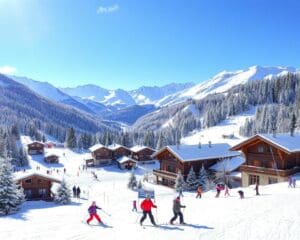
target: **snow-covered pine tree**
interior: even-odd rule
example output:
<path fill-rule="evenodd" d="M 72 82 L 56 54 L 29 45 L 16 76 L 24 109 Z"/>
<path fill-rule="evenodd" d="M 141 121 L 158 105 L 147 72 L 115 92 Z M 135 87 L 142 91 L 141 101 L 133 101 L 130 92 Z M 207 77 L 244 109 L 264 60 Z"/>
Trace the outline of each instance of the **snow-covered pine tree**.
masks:
<path fill-rule="evenodd" d="M 204 167 L 203 164 L 199 172 L 198 176 L 198 180 L 199 186 L 200 184 L 202 186 L 202 190 L 205 191 L 209 190 L 208 187 L 208 176 L 207 172 Z"/>
<path fill-rule="evenodd" d="M 186 180 L 186 186 L 187 190 L 191 191 L 196 190 L 199 184 L 199 183 L 194 170 L 192 165 L 192 167 L 191 167 Z"/>
<path fill-rule="evenodd" d="M 29 163 L 27 153 L 25 149 L 24 148 L 20 148 L 19 151 L 19 160 L 20 166 L 28 166 Z"/>
<path fill-rule="evenodd" d="M 21 190 L 18 190 L 18 187 L 14 181 L 12 172 L 11 165 L 7 159 L 0 158 L 0 215 L 8 214 L 11 213 L 16 212 L 19 208 L 24 199 L 24 195 L 22 195 Z"/>
<path fill-rule="evenodd" d="M 185 187 L 185 183 L 182 173 L 179 171 L 176 178 L 175 187 L 176 192 L 178 192 L 179 193 L 183 191 Z"/>
<path fill-rule="evenodd" d="M 65 146 L 69 148 L 76 148 L 77 142 L 74 129 L 72 128 L 68 128 L 66 134 L 65 142 Z"/>
<path fill-rule="evenodd" d="M 60 184 L 60 185 L 57 190 L 57 192 L 54 199 L 56 203 L 62 204 L 66 204 L 70 203 L 71 199 L 71 192 L 65 180 L 66 179 L 63 179 Z"/>
<path fill-rule="evenodd" d="M 159 136 L 157 142 L 156 149 L 160 149 L 166 146 L 167 144 L 167 139 L 165 137 L 163 132 L 161 131 L 159 134 Z"/>
<path fill-rule="evenodd" d="M 130 176 L 128 184 L 128 188 L 132 189 L 132 190 L 137 187 L 137 182 L 136 177 L 133 171 Z"/>

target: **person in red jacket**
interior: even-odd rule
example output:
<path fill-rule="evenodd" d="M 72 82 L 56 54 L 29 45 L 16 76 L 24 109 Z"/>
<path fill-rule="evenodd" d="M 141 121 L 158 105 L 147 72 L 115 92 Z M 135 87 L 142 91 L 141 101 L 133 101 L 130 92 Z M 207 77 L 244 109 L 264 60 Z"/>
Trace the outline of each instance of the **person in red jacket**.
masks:
<path fill-rule="evenodd" d="M 143 200 L 141 204 L 141 208 L 143 211 L 143 215 L 141 219 L 140 220 L 140 225 L 142 225 L 144 220 L 146 219 L 147 215 L 149 215 L 151 222 L 155 227 L 156 225 L 156 224 L 154 220 L 154 218 L 151 211 L 152 207 L 155 208 L 157 208 L 157 206 L 153 204 L 153 202 L 151 200 L 149 194 L 148 196 L 147 194 L 146 199 Z"/>

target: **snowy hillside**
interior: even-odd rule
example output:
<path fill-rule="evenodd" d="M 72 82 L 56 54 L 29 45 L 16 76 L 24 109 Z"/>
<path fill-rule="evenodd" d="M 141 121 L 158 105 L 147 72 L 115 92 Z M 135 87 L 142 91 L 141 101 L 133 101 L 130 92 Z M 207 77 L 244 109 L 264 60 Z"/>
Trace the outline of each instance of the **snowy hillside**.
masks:
<path fill-rule="evenodd" d="M 296 72 L 296 69 L 291 67 L 269 67 L 253 66 L 244 70 L 232 71 L 223 71 L 213 77 L 207 81 L 205 81 L 179 93 L 168 96 L 164 98 L 157 103 L 160 105 L 164 105 L 176 103 L 181 102 L 185 100 L 190 98 L 195 99 L 201 99 L 209 94 L 218 93 L 224 92 L 237 85 L 246 83 L 253 80 L 269 79 L 286 74 L 289 72 L 292 73 Z"/>
<path fill-rule="evenodd" d="M 144 86 L 139 88 L 135 90 L 130 91 L 131 96 L 134 98 L 137 104 L 155 104 L 159 105 L 158 102 L 165 97 L 176 93 L 184 90 L 190 88 L 196 84 L 193 83 L 173 83 L 160 87 L 155 86 L 153 87 L 148 87 Z"/>
<path fill-rule="evenodd" d="M 147 218 L 144 223 L 145 227 L 141 227 L 138 222 L 141 217 L 141 211 L 139 207 L 137 213 L 132 211 L 132 201 L 137 198 L 137 193 L 128 189 L 127 184 L 130 172 L 120 170 L 115 166 L 106 167 L 84 171 L 82 169 L 84 154 L 75 153 L 67 149 L 50 149 L 60 156 L 60 164 L 46 165 L 38 155 L 30 159 L 30 168 L 25 171 L 34 171 L 38 165 L 41 172 L 52 169 L 52 176 L 58 178 L 64 177 L 69 184 L 70 188 L 74 185 L 80 186 L 82 194 L 80 199 L 73 199 L 70 205 L 57 205 L 51 202 L 33 201 L 24 203 L 21 210 L 16 214 L 0 218 L 0 239 L 12 240 L 31 239 L 100 239 L 111 240 L 115 239 L 148 240 L 164 240 L 168 239 L 177 240 L 210 240 L 214 239 L 231 240 L 251 240 L 256 239 L 269 240 L 298 240 L 300 235 L 300 212 L 299 203 L 300 195 L 299 186 L 295 188 L 288 188 L 287 183 L 275 184 L 259 188 L 261 196 L 255 196 L 255 192 L 252 186 L 243 189 L 246 199 L 240 200 L 237 193 L 238 189 L 230 189 L 230 197 L 225 197 L 222 191 L 220 198 L 215 198 L 215 191 L 204 193 L 202 199 L 195 199 L 195 193 L 184 192 L 184 196 L 181 201 L 186 207 L 183 212 L 186 225 L 169 225 L 168 223 L 172 216 L 172 201 L 176 195 L 173 189 L 144 182 L 145 187 L 155 190 L 155 202 L 159 208 L 153 210 L 154 219 L 161 226 L 153 227 Z M 104 211 L 99 210 L 98 212 L 105 226 L 98 225 L 95 219 L 89 226 L 85 222 L 88 217 L 87 207 L 95 200 Z M 139 166 L 135 172 L 139 180 L 144 174 L 159 166 L 151 164 Z M 93 177 L 91 170 L 97 174 L 98 180 Z M 63 168 L 66 168 L 66 174 L 63 174 Z M 299 185 L 299 176 L 297 183 Z"/>

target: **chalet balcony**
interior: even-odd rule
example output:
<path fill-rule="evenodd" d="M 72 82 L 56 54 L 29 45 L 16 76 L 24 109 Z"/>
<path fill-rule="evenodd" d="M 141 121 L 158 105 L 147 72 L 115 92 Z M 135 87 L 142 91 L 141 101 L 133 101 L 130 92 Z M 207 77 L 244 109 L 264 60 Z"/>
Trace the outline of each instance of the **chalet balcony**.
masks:
<path fill-rule="evenodd" d="M 177 176 L 177 173 L 174 173 L 162 170 L 153 170 L 153 174 L 159 177 L 166 178 L 170 179 L 175 180 Z"/>
<path fill-rule="evenodd" d="M 251 166 L 247 165 L 243 165 L 240 167 L 240 171 L 243 172 L 243 171 L 246 172 L 259 173 L 263 174 L 272 175 L 283 177 L 287 177 L 298 172 L 300 172 L 300 167 L 295 167 L 291 169 L 282 170 L 278 169 L 261 167 Z"/>

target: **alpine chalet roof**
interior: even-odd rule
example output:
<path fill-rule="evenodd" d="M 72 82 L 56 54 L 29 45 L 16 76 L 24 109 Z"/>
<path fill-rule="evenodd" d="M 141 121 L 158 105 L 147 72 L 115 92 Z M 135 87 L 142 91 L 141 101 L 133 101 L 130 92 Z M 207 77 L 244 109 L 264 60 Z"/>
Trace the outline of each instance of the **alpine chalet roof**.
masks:
<path fill-rule="evenodd" d="M 136 161 L 129 157 L 125 156 L 119 158 L 117 160 L 115 160 L 121 164 L 127 162 L 127 161 L 136 162 Z"/>
<path fill-rule="evenodd" d="M 145 149 L 149 149 L 155 152 L 155 150 L 151 148 L 146 146 L 137 145 L 135 146 L 130 149 L 131 151 L 136 153 L 141 151 Z"/>
<path fill-rule="evenodd" d="M 46 152 L 44 155 L 44 157 L 56 156 L 59 157 L 59 155 L 53 152 Z"/>
<path fill-rule="evenodd" d="M 284 133 L 276 134 L 274 137 L 273 134 L 258 134 L 252 137 L 251 137 L 244 141 L 232 147 L 232 149 L 237 150 L 242 146 L 258 138 L 259 138 L 271 144 L 275 145 L 285 151 L 289 153 L 296 152 L 300 152 L 300 133 L 298 132 L 299 133 L 294 133 L 294 136 L 291 136 L 290 133 Z"/>
<path fill-rule="evenodd" d="M 119 149 L 120 148 L 124 148 L 129 150 L 129 151 L 131 150 L 127 147 L 119 144 L 112 144 L 108 146 L 109 149 L 114 151 L 115 150 Z"/>
<path fill-rule="evenodd" d="M 110 149 L 104 145 L 103 145 L 99 143 L 97 144 L 96 144 L 89 148 L 90 151 L 93 152 L 99 149 L 103 148 Z"/>
<path fill-rule="evenodd" d="M 215 144 L 202 144 L 200 148 L 199 145 L 175 145 L 167 146 L 162 149 L 153 155 L 155 157 L 159 154 L 166 149 L 167 149 L 171 152 L 178 158 L 182 161 L 190 161 L 205 160 L 209 159 L 226 158 L 230 157 L 239 156 L 240 154 L 239 152 L 235 151 L 230 151 L 230 145 L 226 143 L 217 143 Z"/>
<path fill-rule="evenodd" d="M 217 163 L 210 167 L 210 169 L 218 172 L 222 171 L 231 172 L 235 170 L 239 167 L 244 163 L 245 163 L 245 158 L 238 156 L 234 157 L 225 159 L 222 161 L 217 162 Z"/>
<path fill-rule="evenodd" d="M 25 172 L 22 171 L 14 173 L 15 179 L 16 180 L 20 180 L 25 179 L 32 176 L 37 176 L 51 180 L 57 182 L 61 182 L 61 179 L 56 177 L 54 177 L 50 175 L 39 172 L 27 171 Z"/>

